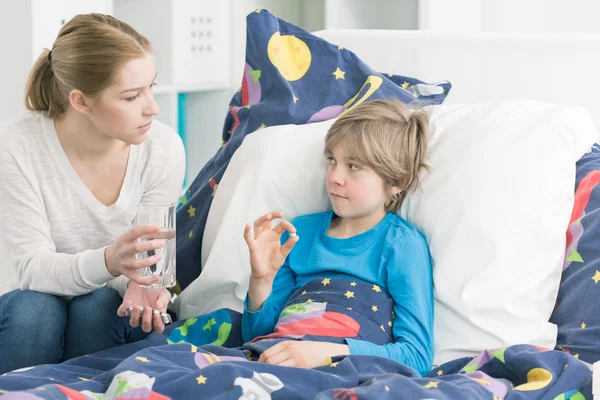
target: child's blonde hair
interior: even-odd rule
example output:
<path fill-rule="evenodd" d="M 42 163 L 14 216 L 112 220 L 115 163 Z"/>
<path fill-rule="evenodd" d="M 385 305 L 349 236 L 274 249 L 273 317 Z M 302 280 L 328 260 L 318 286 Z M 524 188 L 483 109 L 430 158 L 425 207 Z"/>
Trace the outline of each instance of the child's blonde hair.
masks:
<path fill-rule="evenodd" d="M 417 188 L 420 183 L 418 173 L 421 168 L 429 169 L 425 161 L 427 147 L 428 127 L 428 115 L 423 109 L 410 107 L 396 100 L 388 99 L 386 100 L 374 100 L 363 103 L 351 109 L 339 118 L 329 129 L 325 142 L 325 154 L 329 155 L 338 144 L 342 143 L 345 147 L 348 157 L 354 159 L 359 164 L 372 168 L 383 180 L 387 190 L 394 186 L 400 187 L 401 192 L 394 196 L 390 194 L 390 199 L 386 204 L 386 211 L 395 212 L 399 209 L 407 192 L 412 191 Z"/>
<path fill-rule="evenodd" d="M 47 111 L 48 117 L 55 117 L 65 112 L 69 104 L 69 93 L 76 88 L 87 96 L 96 97 L 103 90 L 111 85 L 119 68 L 132 59 L 139 58 L 152 51 L 150 42 L 129 25 L 111 16 L 93 13 L 77 15 L 61 28 L 51 50 L 45 49 L 35 63 L 30 73 L 25 90 L 25 105 L 27 109 L 37 111 Z"/>

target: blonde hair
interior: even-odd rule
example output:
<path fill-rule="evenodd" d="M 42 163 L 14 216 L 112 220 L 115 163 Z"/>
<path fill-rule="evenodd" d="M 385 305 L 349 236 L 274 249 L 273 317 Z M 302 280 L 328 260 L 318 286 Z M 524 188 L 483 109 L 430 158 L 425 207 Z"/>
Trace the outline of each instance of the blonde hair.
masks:
<path fill-rule="evenodd" d="M 351 109 L 344 114 L 330 127 L 325 140 L 325 154 L 329 155 L 340 142 L 344 144 L 348 157 L 363 165 L 372 168 L 383 180 L 387 190 L 394 186 L 400 187 L 401 192 L 394 196 L 390 195 L 390 199 L 386 204 L 386 211 L 395 212 L 399 209 L 407 193 L 415 190 L 420 183 L 418 174 L 421 168 L 429 168 L 425 161 L 427 147 L 428 125 L 428 117 L 426 112 L 420 108 L 410 107 L 396 100 L 374 100 L 363 103 Z"/>
<path fill-rule="evenodd" d="M 35 63 L 28 77 L 25 92 L 25 105 L 27 109 L 35 111 L 47 111 L 48 117 L 53 118 L 67 111 L 69 104 L 69 93 L 76 88 L 87 96 L 96 97 L 106 88 L 112 84 L 117 71 L 130 60 L 141 57 L 152 51 L 150 42 L 127 24 L 107 15 L 93 13 L 77 15 L 61 28 L 51 50 L 45 49 Z"/>

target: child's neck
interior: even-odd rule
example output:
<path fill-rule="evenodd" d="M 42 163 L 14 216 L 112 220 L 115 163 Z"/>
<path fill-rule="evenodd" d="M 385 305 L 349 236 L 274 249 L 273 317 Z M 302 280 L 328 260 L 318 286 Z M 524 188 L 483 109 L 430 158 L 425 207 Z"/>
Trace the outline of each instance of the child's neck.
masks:
<path fill-rule="evenodd" d="M 333 218 L 327 231 L 327 235 L 338 239 L 350 238 L 370 230 L 380 222 L 381 222 L 387 213 L 384 211 L 378 212 L 356 218 L 346 217 L 341 217 Z"/>

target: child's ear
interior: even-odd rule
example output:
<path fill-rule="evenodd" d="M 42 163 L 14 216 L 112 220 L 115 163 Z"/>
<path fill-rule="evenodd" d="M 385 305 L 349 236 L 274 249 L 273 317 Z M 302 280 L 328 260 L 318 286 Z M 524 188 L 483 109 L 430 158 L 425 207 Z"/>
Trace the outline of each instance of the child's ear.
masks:
<path fill-rule="evenodd" d="M 389 192 L 392 198 L 399 194 L 403 190 L 400 187 L 396 186 L 392 186 L 391 188 L 390 186 Z"/>

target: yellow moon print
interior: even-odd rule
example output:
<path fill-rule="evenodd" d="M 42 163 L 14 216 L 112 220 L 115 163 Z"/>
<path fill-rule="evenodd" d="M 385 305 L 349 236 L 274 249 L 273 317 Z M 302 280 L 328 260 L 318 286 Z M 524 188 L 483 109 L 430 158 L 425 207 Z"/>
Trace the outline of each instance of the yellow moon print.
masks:
<path fill-rule="evenodd" d="M 513 390 L 524 391 L 531 391 L 541 389 L 546 387 L 551 383 L 553 378 L 551 372 L 545 369 L 541 368 L 534 368 L 529 371 L 527 375 L 527 381 L 529 382 L 515 387 Z"/>
<path fill-rule="evenodd" d="M 286 80 L 291 81 L 295 81 L 303 77 L 310 67 L 312 56 L 309 48 L 303 41 L 294 36 L 288 35 L 281 36 L 279 32 L 275 32 L 270 39 L 267 48 L 268 57 L 272 63 L 279 71 Z"/>

